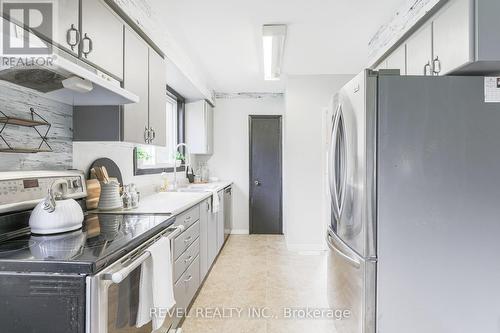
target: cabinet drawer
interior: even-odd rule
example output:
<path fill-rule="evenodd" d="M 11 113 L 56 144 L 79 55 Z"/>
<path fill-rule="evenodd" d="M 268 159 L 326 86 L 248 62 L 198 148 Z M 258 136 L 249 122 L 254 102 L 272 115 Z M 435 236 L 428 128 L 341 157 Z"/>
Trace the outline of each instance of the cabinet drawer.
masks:
<path fill-rule="evenodd" d="M 197 221 L 199 220 L 200 214 L 200 210 L 199 205 L 196 205 L 196 206 L 180 214 L 176 217 L 176 218 L 175 226 L 184 225 L 186 229 L 187 228 L 188 228 Z"/>
<path fill-rule="evenodd" d="M 199 256 L 200 248 L 200 241 L 198 237 L 185 252 L 181 254 L 179 258 L 175 261 L 174 268 L 174 281 L 178 281 L 181 276 L 187 269 L 194 260 L 195 258 Z"/>
<path fill-rule="evenodd" d="M 176 301 L 176 307 L 181 309 L 185 309 L 190 303 L 196 293 L 200 283 L 199 270 L 200 269 L 199 262 L 199 256 L 198 256 L 184 273 L 177 282 L 174 287 L 174 294 Z"/>
<path fill-rule="evenodd" d="M 199 222 L 197 222 L 191 226 L 174 240 L 174 256 L 175 260 L 179 258 L 180 255 L 186 251 L 189 247 L 199 236 Z"/>

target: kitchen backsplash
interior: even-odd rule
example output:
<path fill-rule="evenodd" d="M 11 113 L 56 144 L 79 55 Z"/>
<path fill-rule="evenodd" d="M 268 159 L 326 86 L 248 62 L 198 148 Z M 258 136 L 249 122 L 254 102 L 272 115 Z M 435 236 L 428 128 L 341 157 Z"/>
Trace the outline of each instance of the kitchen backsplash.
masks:
<path fill-rule="evenodd" d="M 109 158 L 116 163 L 120 170 L 125 184 L 135 183 L 142 196 L 146 196 L 154 193 L 162 183 L 162 178 L 159 174 L 134 176 L 133 161 L 133 153 L 135 144 L 122 142 L 74 142 L 73 147 L 74 157 L 73 166 L 75 169 L 82 170 L 87 173 L 93 161 L 104 157 Z M 178 183 L 184 183 L 187 181 L 184 172 L 178 172 Z M 173 178 L 173 173 L 169 173 L 168 177 L 171 182 Z"/>
<path fill-rule="evenodd" d="M 49 122 L 52 126 L 48 135 L 48 141 L 54 152 L 46 153 L 27 154 L 9 153 L 0 153 L 0 171 L 60 169 L 67 169 L 72 167 L 72 123 L 73 107 L 69 105 L 50 100 L 42 97 L 35 92 L 0 80 L 0 110 L 9 116 L 29 118 L 31 107 Z M 8 125 L 2 134 L 11 145 L 15 147 L 30 148 L 37 147 L 41 140 L 33 128 Z M 0 140 L 0 147 L 6 147 L 5 143 Z M 46 127 L 40 127 L 43 131 Z"/>

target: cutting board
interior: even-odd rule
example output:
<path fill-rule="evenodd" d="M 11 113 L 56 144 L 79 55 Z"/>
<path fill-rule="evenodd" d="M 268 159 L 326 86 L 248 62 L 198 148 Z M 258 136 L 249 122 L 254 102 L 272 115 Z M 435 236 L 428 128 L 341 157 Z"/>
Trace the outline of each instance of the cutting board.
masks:
<path fill-rule="evenodd" d="M 87 209 L 96 209 L 98 206 L 101 189 L 99 181 L 96 179 L 90 179 L 86 181 L 87 191 L 86 203 Z"/>
<path fill-rule="evenodd" d="M 96 160 L 90 165 L 88 178 L 90 178 L 90 170 L 95 167 L 105 167 L 108 173 L 109 177 L 116 178 L 121 186 L 122 184 L 123 186 L 123 180 L 121 172 L 119 168 L 116 163 L 112 160 L 108 158 L 101 158 Z"/>

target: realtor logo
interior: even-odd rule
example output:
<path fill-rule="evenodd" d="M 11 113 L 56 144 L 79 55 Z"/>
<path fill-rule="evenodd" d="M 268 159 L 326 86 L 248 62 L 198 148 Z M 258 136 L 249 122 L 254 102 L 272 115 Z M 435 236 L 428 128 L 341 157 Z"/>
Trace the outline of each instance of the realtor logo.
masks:
<path fill-rule="evenodd" d="M 2 12 L 5 19 L 3 21 L 3 55 L 19 55 L 50 54 L 52 51 L 52 44 L 43 42 L 33 34 L 26 31 L 27 28 L 45 36 L 48 40 L 52 40 L 53 34 L 53 3 L 49 2 L 27 2 L 17 1 L 9 2 L 3 1 L 2 6 Z"/>

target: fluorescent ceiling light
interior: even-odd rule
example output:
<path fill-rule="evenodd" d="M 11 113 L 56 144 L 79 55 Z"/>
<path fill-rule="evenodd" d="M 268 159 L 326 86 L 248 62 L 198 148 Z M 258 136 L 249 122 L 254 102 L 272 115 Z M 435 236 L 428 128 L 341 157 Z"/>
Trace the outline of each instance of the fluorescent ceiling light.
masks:
<path fill-rule="evenodd" d="M 283 55 L 287 29 L 286 25 L 263 25 L 263 44 L 264 66 L 264 76 L 265 80 L 279 80 L 281 75 Z"/>

